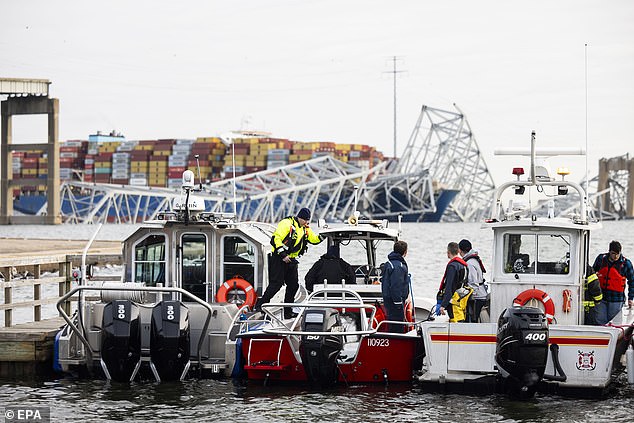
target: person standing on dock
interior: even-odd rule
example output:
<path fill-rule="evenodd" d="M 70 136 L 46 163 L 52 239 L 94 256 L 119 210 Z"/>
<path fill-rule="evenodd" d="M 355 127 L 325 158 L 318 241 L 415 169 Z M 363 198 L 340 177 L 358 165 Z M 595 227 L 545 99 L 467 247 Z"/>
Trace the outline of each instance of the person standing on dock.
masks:
<path fill-rule="evenodd" d="M 609 252 L 601 254 L 597 257 L 592 267 L 597 273 L 603 294 L 603 300 L 595 306 L 596 310 L 596 314 L 597 324 L 602 325 L 609 323 L 617 314 L 621 312 L 625 299 L 625 288 L 627 283 L 628 289 L 628 307 L 631 308 L 634 304 L 634 269 L 630 260 L 624 257 L 621 253 L 622 249 L 621 244 L 617 241 L 612 241 L 609 245 Z"/>
<path fill-rule="evenodd" d="M 387 314 L 387 320 L 392 321 L 401 322 L 405 322 L 405 313 L 404 306 L 409 295 L 410 285 L 410 276 L 408 272 L 408 266 L 404 258 L 407 254 L 408 248 L 408 244 L 404 241 L 395 241 L 393 250 L 388 256 L 388 261 L 382 265 L 381 285 L 384 304 Z M 405 325 L 395 324 L 388 324 L 388 331 L 391 332 L 403 333 L 406 327 Z"/>
<path fill-rule="evenodd" d="M 263 304 L 270 302 L 271 298 L 281 289 L 282 285 L 286 284 L 284 303 L 290 303 L 294 302 L 295 295 L 299 287 L 298 280 L 298 258 L 306 252 L 309 244 L 318 244 L 324 239 L 312 231 L 309 226 L 311 215 L 310 209 L 303 208 L 294 216 L 286 217 L 279 222 L 271 239 L 272 253 L 269 257 L 269 276 L 268 287 L 262 296 L 257 300 L 254 310 L 260 311 Z M 290 307 L 284 307 L 284 319 L 292 318 L 295 314 Z"/>
<path fill-rule="evenodd" d="M 467 303 L 467 322 L 479 322 L 480 318 L 480 313 L 487 300 L 488 294 L 483 274 L 487 272 L 480 257 L 477 250 L 473 249 L 471 242 L 466 239 L 459 241 L 459 254 L 467 265 L 468 271 L 468 285 L 473 289 L 473 293 Z"/>
<path fill-rule="evenodd" d="M 468 272 L 467 263 L 459 256 L 459 245 L 455 242 L 450 242 L 447 247 L 447 256 L 449 260 L 442 279 L 437 296 L 437 306 L 436 315 L 443 315 L 448 314 L 450 322 L 463 322 L 466 317 L 466 310 L 468 300 L 473 291 L 468 285 Z"/>

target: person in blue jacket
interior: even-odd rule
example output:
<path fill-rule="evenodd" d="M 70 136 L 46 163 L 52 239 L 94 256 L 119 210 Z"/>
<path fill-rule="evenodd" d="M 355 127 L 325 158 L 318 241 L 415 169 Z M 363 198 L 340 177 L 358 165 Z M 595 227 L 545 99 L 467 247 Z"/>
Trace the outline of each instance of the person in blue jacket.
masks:
<path fill-rule="evenodd" d="M 394 321 L 405 321 L 404 305 L 409 294 L 409 285 L 410 278 L 407 264 L 404 258 L 407 254 L 408 246 L 406 242 L 402 241 L 395 241 L 393 250 L 388 256 L 388 261 L 384 263 L 381 277 L 382 287 L 382 294 L 387 315 L 387 320 Z M 387 329 L 391 332 L 403 333 L 406 327 L 405 325 L 393 324 L 389 324 Z"/>

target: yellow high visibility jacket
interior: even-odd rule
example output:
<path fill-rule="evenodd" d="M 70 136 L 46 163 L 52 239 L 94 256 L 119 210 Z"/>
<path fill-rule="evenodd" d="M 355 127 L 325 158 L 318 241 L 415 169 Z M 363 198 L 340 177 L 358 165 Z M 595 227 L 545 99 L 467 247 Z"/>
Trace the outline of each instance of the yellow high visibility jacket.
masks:
<path fill-rule="evenodd" d="M 293 259 L 300 256 L 306 251 L 308 243 L 313 244 L 318 244 L 324 239 L 315 233 L 309 228 L 302 228 L 296 218 L 291 216 L 283 219 L 279 222 L 271 240 L 273 248 L 273 252 L 283 257 L 288 256 Z"/>

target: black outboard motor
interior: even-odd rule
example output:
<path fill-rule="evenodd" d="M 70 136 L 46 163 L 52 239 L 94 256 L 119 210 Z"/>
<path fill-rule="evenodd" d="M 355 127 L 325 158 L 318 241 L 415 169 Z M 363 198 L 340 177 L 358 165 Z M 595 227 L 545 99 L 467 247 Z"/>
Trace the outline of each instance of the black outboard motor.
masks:
<path fill-rule="evenodd" d="M 152 310 L 152 316 L 150 350 L 151 360 L 154 365 L 161 380 L 179 380 L 189 366 L 190 346 L 190 331 L 188 317 L 189 309 L 178 301 L 170 300 L 158 303 Z"/>
<path fill-rule="evenodd" d="M 343 337 L 334 335 L 303 335 L 301 341 L 300 348 L 300 352 L 305 371 L 309 382 L 315 383 L 321 386 L 327 386 L 335 384 L 338 378 L 337 359 L 339 354 L 343 347 Z M 334 309 L 329 308 L 327 309 L 306 309 L 302 318 L 302 330 L 311 332 L 338 332 L 342 331 L 342 327 L 339 312 Z"/>
<path fill-rule="evenodd" d="M 505 387 L 505 391 L 514 396 L 525 398 L 532 397 L 544 375 L 548 357 L 548 349 L 549 337 L 547 321 L 545 315 L 540 309 L 531 307 L 513 307 L 505 309 L 498 320 L 498 328 L 496 344 L 496 362 Z"/>
<path fill-rule="evenodd" d="M 106 376 L 116 381 L 125 382 L 129 381 L 140 358 L 141 349 L 139 311 L 138 306 L 129 300 L 116 300 L 107 304 L 104 308 L 102 322 L 101 356 Z"/>

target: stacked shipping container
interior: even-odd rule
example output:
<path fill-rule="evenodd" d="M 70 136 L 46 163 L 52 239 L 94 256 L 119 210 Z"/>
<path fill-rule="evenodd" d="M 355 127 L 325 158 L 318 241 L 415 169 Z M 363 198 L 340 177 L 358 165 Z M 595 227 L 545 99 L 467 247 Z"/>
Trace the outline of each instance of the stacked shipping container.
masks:
<path fill-rule="evenodd" d="M 360 144 L 337 144 L 330 142 L 294 142 L 286 139 L 270 138 L 235 138 L 233 146 L 227 147 L 219 137 L 200 137 L 195 140 L 183 139 L 162 139 L 156 140 L 91 142 L 80 140 L 65 141 L 60 147 L 60 177 L 62 181 L 82 178 L 87 182 L 140 186 L 180 188 L 182 173 L 187 169 L 193 170 L 198 179 L 198 165 L 203 183 L 233 176 L 234 169 L 237 176 L 283 166 L 330 154 L 339 161 L 352 163 L 363 168 L 374 166 L 383 160 L 383 155 L 372 147 Z M 41 151 L 13 152 L 12 166 L 13 178 L 42 179 L 42 185 L 22 187 L 22 192 L 44 192 L 46 188 L 47 169 L 47 157 Z"/>

